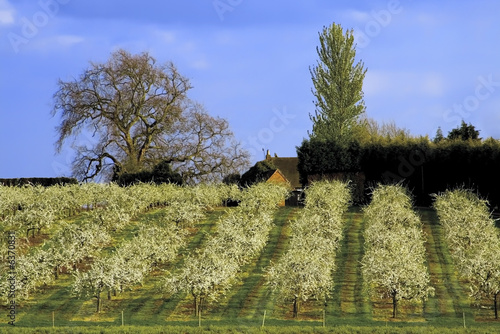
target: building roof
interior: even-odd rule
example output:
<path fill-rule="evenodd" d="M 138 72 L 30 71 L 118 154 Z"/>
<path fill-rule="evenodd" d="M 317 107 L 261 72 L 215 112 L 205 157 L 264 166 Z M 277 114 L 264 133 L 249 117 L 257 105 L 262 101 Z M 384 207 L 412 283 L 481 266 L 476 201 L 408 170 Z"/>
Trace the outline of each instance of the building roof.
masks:
<path fill-rule="evenodd" d="M 277 173 L 289 182 L 291 188 L 294 189 L 302 188 L 302 186 L 298 169 L 298 163 L 299 161 L 297 157 L 289 157 L 281 158 L 276 156 L 272 158 L 268 150 L 265 160 L 258 162 L 246 172 L 241 177 L 240 183 L 244 186 L 250 185 L 256 182 L 267 181 Z"/>
<path fill-rule="evenodd" d="M 290 183 L 292 188 L 301 188 L 302 186 L 300 179 L 298 168 L 298 157 L 286 157 L 282 158 L 278 157 L 270 157 L 269 154 L 266 158 L 266 160 L 271 162 L 286 178 Z"/>

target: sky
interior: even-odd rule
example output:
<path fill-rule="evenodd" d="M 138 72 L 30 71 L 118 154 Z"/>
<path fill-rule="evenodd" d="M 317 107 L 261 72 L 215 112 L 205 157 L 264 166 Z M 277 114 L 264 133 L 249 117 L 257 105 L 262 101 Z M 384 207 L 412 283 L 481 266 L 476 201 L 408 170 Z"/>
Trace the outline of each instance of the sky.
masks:
<path fill-rule="evenodd" d="M 264 159 L 263 149 L 282 157 L 296 156 L 296 148 L 313 128 L 309 116 L 314 110 L 310 69 L 317 61 L 318 33 L 325 27 L 337 22 L 345 29 L 353 29 L 357 45 L 356 58 L 363 62 L 367 72 L 363 87 L 366 115 L 380 122 L 392 121 L 416 135 L 434 136 L 438 127 L 446 134 L 463 121 L 474 125 L 482 137 L 500 138 L 500 2 L 496 0 L 467 1 L 463 0 L 363 0 L 359 1 L 331 0 L 266 1 L 260 0 L 137 0 L 0 0 L 0 178 L 71 176 L 71 146 L 56 155 L 55 144 L 59 119 L 50 115 L 58 80 L 73 81 L 93 62 L 105 62 L 113 51 L 124 49 L 132 53 L 148 52 L 161 63 L 172 61 L 182 75 L 188 78 L 193 87 L 189 94 L 190 98 L 202 104 L 211 115 L 227 119 L 235 136 L 252 155 L 252 163 Z"/>

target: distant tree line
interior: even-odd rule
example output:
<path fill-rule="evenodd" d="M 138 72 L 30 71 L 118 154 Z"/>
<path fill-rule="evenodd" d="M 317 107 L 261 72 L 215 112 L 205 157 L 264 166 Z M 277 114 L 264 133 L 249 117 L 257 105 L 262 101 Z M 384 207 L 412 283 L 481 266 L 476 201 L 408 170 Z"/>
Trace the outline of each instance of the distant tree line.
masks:
<path fill-rule="evenodd" d="M 57 185 L 79 184 L 76 178 L 60 177 L 56 177 L 52 178 L 48 177 L 47 178 L 39 177 L 35 177 L 33 178 L 4 178 L 0 179 L 0 185 L 7 186 L 21 186 L 30 184 L 33 185 L 38 185 L 46 187 Z"/>

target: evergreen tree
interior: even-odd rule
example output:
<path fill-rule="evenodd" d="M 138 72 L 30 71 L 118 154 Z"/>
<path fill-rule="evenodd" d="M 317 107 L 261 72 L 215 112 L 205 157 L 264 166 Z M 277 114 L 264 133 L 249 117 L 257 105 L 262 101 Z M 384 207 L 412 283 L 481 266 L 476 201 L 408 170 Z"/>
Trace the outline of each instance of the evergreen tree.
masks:
<path fill-rule="evenodd" d="M 454 139 L 463 140 L 470 140 L 468 139 L 476 140 L 480 140 L 479 135 L 479 131 L 475 129 L 475 127 L 471 124 L 466 124 L 462 119 L 461 126 L 451 130 L 449 133 L 447 138 L 451 140 L 456 140 Z"/>
<path fill-rule="evenodd" d="M 442 131 L 441 127 L 438 127 L 437 132 L 436 130 L 436 134 L 433 140 L 434 143 L 437 144 L 443 140 L 444 140 L 443 132 Z"/>

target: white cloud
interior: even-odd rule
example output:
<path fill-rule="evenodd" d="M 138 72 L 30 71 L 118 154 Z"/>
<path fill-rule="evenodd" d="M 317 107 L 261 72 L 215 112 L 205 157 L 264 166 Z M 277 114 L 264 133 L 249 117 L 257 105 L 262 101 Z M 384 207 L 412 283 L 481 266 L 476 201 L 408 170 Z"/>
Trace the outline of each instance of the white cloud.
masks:
<path fill-rule="evenodd" d="M 446 90 L 446 85 L 445 80 L 441 74 L 435 73 L 423 73 L 420 84 L 421 86 L 421 92 L 426 95 L 431 96 L 438 97 L 444 95 Z"/>
<path fill-rule="evenodd" d="M 344 16 L 348 19 L 352 20 L 358 23 L 363 23 L 370 19 L 370 14 L 367 12 L 360 11 L 356 10 L 349 10 L 344 13 Z"/>
<path fill-rule="evenodd" d="M 176 42 L 176 35 L 175 33 L 171 31 L 160 30 L 155 32 L 156 36 L 164 43 L 169 44 Z"/>
<path fill-rule="evenodd" d="M 235 34 L 229 31 L 218 31 L 215 33 L 214 40 L 217 45 L 224 46 L 228 46 L 237 44 L 239 41 Z"/>
<path fill-rule="evenodd" d="M 82 43 L 84 40 L 84 38 L 79 36 L 73 35 L 60 35 L 56 37 L 55 36 L 55 41 L 58 45 L 66 47 L 73 46 L 71 45 Z"/>
<path fill-rule="evenodd" d="M 203 58 L 198 59 L 192 62 L 191 65 L 194 68 L 199 70 L 203 70 L 209 68 L 209 64 L 207 60 L 203 57 Z"/>
<path fill-rule="evenodd" d="M 59 50 L 68 49 L 78 44 L 85 42 L 85 38 L 75 35 L 56 35 L 45 38 L 37 38 L 29 42 L 26 47 L 31 50 L 36 52 L 47 53 L 54 52 L 54 50 Z"/>
<path fill-rule="evenodd" d="M 179 45 L 178 44 L 177 50 L 179 53 L 189 55 L 189 54 L 193 54 L 198 48 L 196 43 L 193 41 L 187 41 L 183 43 Z"/>
<path fill-rule="evenodd" d="M 444 78 L 441 74 L 433 72 L 425 72 L 421 73 L 413 72 L 405 72 L 377 71 L 376 70 L 367 72 L 364 82 L 363 90 L 366 95 L 394 95 L 399 97 L 406 96 L 414 96 L 437 97 L 443 96 L 446 91 L 446 83 Z"/>
<path fill-rule="evenodd" d="M 9 25 L 14 23 L 15 10 L 12 7 L 8 2 L 7 0 L 0 0 L 0 25 Z"/>
<path fill-rule="evenodd" d="M 418 13 L 415 18 L 416 23 L 424 27 L 429 28 L 434 28 L 439 25 L 443 22 L 443 16 L 445 15 L 439 15 L 442 17 L 438 17 L 436 14 L 422 13 Z"/>

